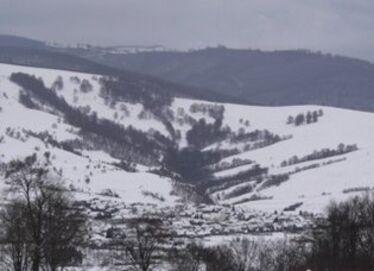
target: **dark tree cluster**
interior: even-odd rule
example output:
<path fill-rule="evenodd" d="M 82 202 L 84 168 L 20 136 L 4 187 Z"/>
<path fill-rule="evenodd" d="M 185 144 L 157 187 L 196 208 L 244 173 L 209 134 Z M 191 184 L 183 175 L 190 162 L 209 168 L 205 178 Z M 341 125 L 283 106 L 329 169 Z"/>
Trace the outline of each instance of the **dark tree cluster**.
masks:
<path fill-rule="evenodd" d="M 278 142 L 282 140 L 282 139 L 279 135 L 271 133 L 270 131 L 266 130 L 254 130 L 256 131 L 248 132 L 249 133 L 241 132 L 235 134 L 230 138 L 230 142 L 232 143 L 249 142 L 254 142 L 261 141 L 264 146 L 270 145 Z"/>
<path fill-rule="evenodd" d="M 249 159 L 234 158 L 231 162 L 225 161 L 221 162 L 211 165 L 209 165 L 208 169 L 214 172 L 217 172 L 226 170 L 234 168 L 245 165 L 248 165 L 253 163 L 255 162 Z"/>
<path fill-rule="evenodd" d="M 32 99 L 29 94 L 22 92 L 20 92 L 19 98 L 19 102 L 27 108 L 32 109 L 39 109 L 39 107 Z"/>
<path fill-rule="evenodd" d="M 197 104 L 195 103 L 190 106 L 190 112 L 195 113 L 201 112 L 199 113 L 207 114 L 214 119 L 214 123 L 211 124 L 206 122 L 205 118 L 201 118 L 199 121 L 192 123 L 192 128 L 187 132 L 186 137 L 188 142 L 190 146 L 197 148 L 202 148 L 217 141 L 225 139 L 229 135 L 231 134 L 231 130 L 228 126 L 222 127 L 225 109 L 223 105 Z"/>
<path fill-rule="evenodd" d="M 296 202 L 298 203 L 291 204 L 291 205 L 284 208 L 283 211 L 288 212 L 295 211 L 295 210 L 303 205 L 303 202 Z"/>
<path fill-rule="evenodd" d="M 207 114 L 212 118 L 217 120 L 218 119 L 223 119 L 224 117 L 225 108 L 223 105 L 209 104 L 200 104 L 194 103 L 190 106 L 189 111 L 192 113 L 196 113 L 201 112 L 199 113 Z"/>
<path fill-rule="evenodd" d="M 289 175 L 287 174 L 278 174 L 276 175 L 272 175 L 268 176 L 268 177 L 265 182 L 261 185 L 261 190 L 264 189 L 268 188 L 272 186 L 279 186 L 280 184 L 289 180 Z"/>
<path fill-rule="evenodd" d="M 214 123 L 211 124 L 206 122 L 205 118 L 201 118 L 198 122 L 193 125 L 191 129 L 187 132 L 186 137 L 188 142 L 190 146 L 197 148 L 202 148 L 211 144 L 217 141 L 225 139 L 231 132 L 231 129 L 228 127 L 222 127 L 222 119 L 216 119 Z"/>
<path fill-rule="evenodd" d="M 142 103 L 146 110 L 150 110 L 152 113 L 162 107 L 171 105 L 173 99 L 171 94 L 163 89 L 157 89 L 157 85 L 152 85 L 152 82 L 146 81 L 136 81 L 132 82 L 128 80 L 124 79 L 120 77 L 115 79 L 107 77 L 102 77 L 99 81 L 101 85 L 101 95 L 109 99 L 118 101 L 124 101 L 132 103 Z"/>
<path fill-rule="evenodd" d="M 312 237 L 312 248 L 310 260 L 310 266 L 312 270 L 366 271 L 373 270 L 374 266 L 374 201 L 372 197 L 367 195 L 362 197 L 354 197 L 344 202 L 332 202 L 327 209 L 326 219 L 321 220 L 314 231 Z"/>
<path fill-rule="evenodd" d="M 75 84 L 80 84 L 81 81 L 79 77 L 77 76 L 71 76 L 70 79 L 71 82 Z"/>
<path fill-rule="evenodd" d="M 235 179 L 250 179 L 255 177 L 267 175 L 268 171 L 268 168 L 264 168 L 259 165 L 260 164 L 255 164 L 254 166 L 249 169 L 240 171 L 234 174 L 219 178 L 217 178 L 217 181 L 227 181 Z"/>
<path fill-rule="evenodd" d="M 93 89 L 93 87 L 89 80 L 85 79 L 84 78 L 81 82 L 80 87 L 80 91 L 84 93 L 88 93 L 92 91 Z"/>
<path fill-rule="evenodd" d="M 274 198 L 271 196 L 264 196 L 256 194 L 253 194 L 249 197 L 242 198 L 232 203 L 235 205 L 237 205 L 249 202 L 264 200 L 269 200 Z"/>
<path fill-rule="evenodd" d="M 167 91 L 161 88 L 155 83 L 148 81 L 130 81 L 120 77 L 116 78 L 102 77 L 99 81 L 101 88 L 100 93 L 109 105 L 118 101 L 123 101 L 133 103 L 141 103 L 144 107 L 145 111 L 149 111 L 159 120 L 163 123 L 173 139 L 175 136 L 175 132 L 170 122 L 174 117 L 170 111 L 166 109 L 173 102 L 173 96 Z"/>
<path fill-rule="evenodd" d="M 164 163 L 169 170 L 176 172 L 181 175 L 182 179 L 186 182 L 194 183 L 199 182 L 205 179 L 209 176 L 209 172 L 204 166 L 220 159 L 220 155 L 216 153 L 210 152 L 203 152 L 199 150 L 192 148 L 187 148 L 179 150 L 173 148 L 169 149 L 164 159 Z"/>
<path fill-rule="evenodd" d="M 334 149 L 324 148 L 324 149 L 317 151 L 315 151 L 311 154 L 304 156 L 300 158 L 295 155 L 287 160 L 282 161 L 281 166 L 283 167 L 296 164 L 305 162 L 310 161 L 336 156 L 344 154 L 358 150 L 358 148 L 356 144 L 346 145 L 342 143 L 341 143 Z"/>
<path fill-rule="evenodd" d="M 51 88 L 58 91 L 62 90 L 64 88 L 64 84 L 63 79 L 61 76 L 58 76 L 52 85 L 52 87 Z"/>
<path fill-rule="evenodd" d="M 214 177 L 208 179 L 199 185 L 199 188 L 205 191 L 207 188 L 211 192 L 216 190 L 220 190 L 225 187 L 229 187 L 233 185 L 242 183 L 243 182 L 252 180 L 258 182 L 258 183 L 262 182 L 264 178 L 268 175 L 268 168 L 262 167 L 256 163 L 252 168 L 245 170 L 239 172 L 234 174 L 218 178 Z"/>
<path fill-rule="evenodd" d="M 171 172 L 175 172 L 181 176 L 183 181 L 190 183 L 195 183 L 202 182 L 207 180 L 212 179 L 211 173 L 214 171 L 209 165 L 215 164 L 225 157 L 232 155 L 237 154 L 237 150 L 216 150 L 202 151 L 195 148 L 188 147 L 180 150 L 176 148 L 169 148 L 165 156 L 163 161 L 163 165 Z"/>
<path fill-rule="evenodd" d="M 129 161 L 123 160 L 121 160 L 121 161 L 117 163 L 113 163 L 113 165 L 122 169 L 123 169 L 128 172 L 134 172 L 138 171 L 136 169 L 136 165 L 135 165 Z"/>
<path fill-rule="evenodd" d="M 251 193 L 253 190 L 253 185 L 251 184 L 245 184 L 247 185 L 237 187 L 230 191 L 224 195 L 224 199 L 228 199 L 240 196 L 246 194 Z"/>
<path fill-rule="evenodd" d="M 321 110 L 309 111 L 306 113 L 301 113 L 295 116 L 289 116 L 287 120 L 287 124 L 291 125 L 299 126 L 305 124 L 309 124 L 318 122 L 318 120 L 322 115 L 323 117 L 323 110 L 319 109 Z"/>

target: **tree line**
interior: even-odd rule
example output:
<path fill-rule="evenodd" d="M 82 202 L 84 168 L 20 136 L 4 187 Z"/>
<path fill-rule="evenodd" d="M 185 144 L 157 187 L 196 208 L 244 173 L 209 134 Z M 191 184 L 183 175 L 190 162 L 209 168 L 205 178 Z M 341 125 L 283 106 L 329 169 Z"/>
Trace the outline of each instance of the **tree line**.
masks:
<path fill-rule="evenodd" d="M 355 144 L 350 144 L 346 145 L 342 143 L 341 143 L 334 149 L 325 148 L 320 150 L 316 150 L 312 153 L 304 156 L 302 157 L 294 156 L 288 159 L 281 162 L 281 167 L 285 167 L 287 166 L 305 162 L 315 160 L 322 159 L 335 156 L 341 155 L 358 150 L 358 146 Z"/>
<path fill-rule="evenodd" d="M 287 124 L 291 125 L 292 124 L 296 126 L 299 126 L 305 124 L 309 124 L 318 122 L 318 119 L 324 114 L 322 109 L 319 110 L 309 111 L 306 113 L 300 113 L 295 116 L 292 116 L 290 115 L 287 120 Z"/>

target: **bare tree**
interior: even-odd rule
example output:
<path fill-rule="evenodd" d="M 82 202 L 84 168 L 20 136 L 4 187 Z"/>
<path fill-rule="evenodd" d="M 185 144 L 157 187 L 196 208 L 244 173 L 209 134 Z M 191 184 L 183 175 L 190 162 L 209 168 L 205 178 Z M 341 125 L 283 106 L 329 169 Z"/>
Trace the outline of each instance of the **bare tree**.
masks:
<path fill-rule="evenodd" d="M 184 247 L 178 248 L 179 247 L 174 247 L 170 250 L 168 255 L 168 259 L 171 265 L 172 271 L 199 271 L 204 264 L 204 259 L 205 249 L 200 245 L 192 243 Z"/>
<path fill-rule="evenodd" d="M 361 237 L 359 241 L 360 250 L 362 254 L 366 260 L 366 264 L 369 266 L 374 266 L 374 259 L 373 255 L 374 247 L 374 199 L 373 195 L 366 195 L 362 200 L 358 212 L 359 212 L 358 216 L 363 220 L 361 224 L 362 225 L 360 237 Z"/>
<path fill-rule="evenodd" d="M 254 267 L 259 264 L 259 259 L 261 248 L 259 243 L 252 240 L 246 239 L 245 238 L 231 242 L 227 249 L 230 251 L 233 258 L 233 262 L 234 262 L 236 266 L 236 270 L 241 271 L 247 271 L 254 270 Z"/>
<path fill-rule="evenodd" d="M 121 233 L 112 236 L 113 240 L 113 246 L 119 251 L 123 251 L 125 255 L 125 259 L 120 259 L 122 263 L 131 265 L 134 270 L 149 271 L 153 266 L 157 265 L 157 257 L 162 250 L 161 246 L 167 243 L 168 238 L 170 238 L 169 229 L 161 219 L 157 218 L 151 218 L 145 216 L 133 219 L 132 219 L 127 222 L 127 230 L 125 234 Z"/>
<path fill-rule="evenodd" d="M 48 271 L 56 271 L 58 267 L 62 271 L 66 265 L 74 262 L 77 263 L 81 260 L 81 254 L 76 248 L 84 242 L 87 234 L 86 222 L 86 218 L 80 209 L 75 206 L 73 202 L 62 190 L 54 191 L 53 197 L 51 197 L 43 216 L 44 223 L 43 236 L 43 246 L 42 246 L 44 261 Z"/>
<path fill-rule="evenodd" d="M 47 174 L 47 170 L 37 165 L 37 160 L 36 155 L 32 156 L 28 157 L 23 161 L 18 160 L 10 162 L 6 173 L 6 177 L 10 182 L 10 190 L 19 196 L 20 200 L 24 201 L 25 207 L 25 216 L 24 218 L 27 222 L 27 227 L 30 231 L 32 241 L 31 252 L 32 264 L 31 271 L 38 271 L 41 264 L 42 250 L 41 252 L 42 244 L 42 219 L 43 213 L 46 203 L 45 191 L 43 188 L 43 183 Z"/>
<path fill-rule="evenodd" d="M 56 181 L 50 181 L 47 168 L 48 161 L 41 163 L 34 154 L 23 160 L 12 161 L 8 166 L 6 177 L 10 185 L 10 190 L 13 194 L 10 203 L 6 208 L 3 216 L 3 220 L 9 222 L 5 224 L 5 231 L 9 237 L 14 236 L 14 230 L 22 234 L 15 238 L 10 238 L 9 241 L 13 248 L 13 253 L 23 253 L 24 262 L 28 264 L 29 259 L 32 271 L 46 270 L 55 271 L 59 266 L 61 271 L 68 263 L 72 262 L 78 254 L 76 247 L 85 235 L 86 231 L 86 218 L 80 210 L 74 206 L 74 202 L 69 196 L 66 190 L 61 184 Z M 13 261 L 13 265 L 20 266 L 20 257 L 12 256 Z M 21 251 L 20 247 L 23 242 L 25 251 Z"/>
<path fill-rule="evenodd" d="M 4 250 L 2 254 L 5 256 L 2 260 L 3 264 L 12 266 L 14 271 L 27 271 L 29 267 L 30 259 L 29 250 L 30 252 L 30 237 L 25 229 L 27 228 L 26 220 L 24 219 L 26 207 L 24 202 L 17 201 L 13 201 L 1 213 L 2 226 L 6 229 L 4 239 L 5 246 L 3 248 Z"/>
<path fill-rule="evenodd" d="M 352 271 L 357 270 L 362 271 L 374 269 L 374 257 L 372 252 L 374 247 L 374 201 L 372 196 L 367 195 L 363 197 L 353 197 L 343 202 L 331 202 L 327 209 L 326 218 L 319 223 L 313 233 L 312 240 L 312 250 L 313 256 L 311 259 L 312 269 L 326 269 L 344 271 L 342 270 Z"/>
<path fill-rule="evenodd" d="M 176 255 L 179 259 L 172 258 L 173 262 L 174 271 L 197 271 L 201 270 L 212 271 L 279 271 L 303 271 L 307 270 L 307 257 L 308 253 L 305 249 L 306 245 L 291 241 L 272 241 L 261 239 L 252 239 L 240 238 L 232 240 L 229 244 L 212 247 L 206 247 L 194 245 L 185 247 L 185 249 L 181 248 Z"/>

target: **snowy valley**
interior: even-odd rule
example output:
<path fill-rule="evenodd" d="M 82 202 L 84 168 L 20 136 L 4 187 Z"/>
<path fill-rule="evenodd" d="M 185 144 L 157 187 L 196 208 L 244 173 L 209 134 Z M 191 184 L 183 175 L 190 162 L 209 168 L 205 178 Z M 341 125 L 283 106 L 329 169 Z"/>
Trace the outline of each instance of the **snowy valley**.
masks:
<path fill-rule="evenodd" d="M 108 239 L 108 233 L 115 228 L 123 226 L 125 221 L 146 214 L 166 220 L 181 241 L 203 239 L 213 243 L 231 236 L 297 233 L 312 226 L 313 218 L 318 217 L 332 199 L 341 200 L 374 189 L 374 140 L 374 113 L 313 105 L 274 107 L 253 106 L 197 100 L 163 91 L 150 90 L 149 82 L 67 71 L 0 64 L 0 189 L 7 190 L 7 181 L 4 175 L 7 163 L 35 154 L 47 164 L 52 177 L 61 179 L 87 211 L 92 221 L 93 234 L 90 239 L 97 249 L 104 249 Z M 2 193 L 2 201 L 7 201 L 6 195 Z"/>

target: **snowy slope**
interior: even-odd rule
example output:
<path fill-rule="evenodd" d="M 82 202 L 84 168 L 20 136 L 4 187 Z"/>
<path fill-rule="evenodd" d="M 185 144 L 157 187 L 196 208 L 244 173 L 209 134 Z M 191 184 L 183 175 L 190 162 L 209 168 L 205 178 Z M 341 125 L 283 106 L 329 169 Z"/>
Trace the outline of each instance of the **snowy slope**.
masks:
<path fill-rule="evenodd" d="M 106 104 L 103 98 L 100 97 L 100 86 L 98 82 L 100 76 L 96 75 L 58 70 L 25 67 L 13 65 L 1 64 L 0 67 L 0 73 L 5 85 L 7 82 L 7 78 L 14 72 L 20 72 L 32 75 L 42 79 L 46 87 L 52 87 L 57 78 L 61 77 L 63 84 L 62 89 L 58 90 L 58 96 L 62 97 L 70 104 L 77 108 L 89 107 L 91 112 L 95 111 L 100 118 L 112 119 L 116 122 L 123 124 L 125 126 L 133 126 L 140 130 L 147 131 L 152 128 L 166 134 L 164 127 L 158 122 L 152 119 L 147 119 L 140 122 L 138 120 L 139 113 L 143 110 L 143 106 L 140 104 L 116 103 L 114 107 Z M 83 80 L 87 80 L 92 86 L 92 90 L 87 92 L 80 91 L 80 84 Z M 14 93 L 13 96 L 18 95 L 18 93 Z M 127 110 L 123 110 L 124 106 Z"/>
<path fill-rule="evenodd" d="M 217 164 L 211 164 L 213 180 L 205 193 L 216 203 L 234 204 L 245 209 L 254 209 L 271 211 L 280 210 L 298 203 L 296 210 L 321 211 L 332 198 L 341 199 L 354 195 L 356 190 L 367 191 L 374 188 L 374 114 L 370 113 L 318 106 L 263 107 L 231 104 L 219 104 L 189 99 L 175 98 L 169 109 L 173 113 L 170 122 L 180 136 L 176 141 L 180 149 L 189 145 L 185 135 L 197 121 L 202 118 L 210 125 L 216 121 L 209 114 L 192 110 L 193 105 L 216 106 L 224 106 L 222 127 L 230 127 L 231 133 L 226 138 L 218 140 L 203 148 L 204 152 L 211 151 L 236 150 L 231 155 L 223 157 Z M 173 189 L 173 180 L 147 171 L 151 169 L 141 165 L 137 165 L 138 172 L 128 172 L 112 165 L 119 161 L 103 151 L 82 150 L 82 156 L 55 147 L 27 134 L 25 131 L 42 132 L 47 131 L 58 142 L 79 138 L 79 128 L 70 126 L 62 117 L 50 110 L 31 110 L 19 103 L 20 87 L 9 81 L 9 76 L 14 72 L 22 72 L 41 77 L 47 87 L 52 87 L 58 77 L 62 77 L 63 87 L 55 92 L 72 106 L 90 112 L 96 112 L 98 117 L 107 119 L 126 127 L 132 126 L 144 132 L 157 131 L 169 138 L 171 137 L 164 124 L 145 109 L 143 105 L 121 101 L 110 105 L 100 94 L 99 75 L 0 64 L 0 139 L 0 158 L 2 163 L 36 152 L 42 154 L 46 151 L 51 152 L 54 166 L 57 172 L 61 172 L 66 182 L 82 194 L 94 197 L 109 191 L 117 195 L 126 203 L 142 202 L 164 205 L 173 205 L 179 198 L 170 195 Z M 341 142 L 346 146 L 356 145 L 358 149 L 312 160 L 283 165 L 295 155 L 300 158 L 325 149 L 336 150 Z M 298 126 L 286 123 L 289 117 L 320 110 L 324 111 L 317 122 Z M 265 130 L 279 137 L 271 144 L 266 144 L 261 136 L 253 141 L 233 140 L 237 135 Z M 261 181 L 248 175 L 236 177 L 240 173 L 251 170 L 258 166 L 268 171 Z M 269 178 L 282 175 L 288 175 L 287 179 L 275 184 L 263 186 Z M 80 83 L 86 79 L 92 86 L 91 91 L 80 91 Z"/>
<path fill-rule="evenodd" d="M 281 210 L 290 205 L 301 202 L 304 204 L 297 210 L 321 211 L 332 198 L 341 199 L 354 195 L 343 191 L 352 189 L 365 190 L 374 189 L 374 143 L 373 139 L 374 131 L 374 113 L 369 113 L 328 107 L 316 106 L 261 107 L 257 106 L 245 106 L 233 104 L 225 104 L 224 124 L 230 126 L 233 131 L 243 128 L 248 132 L 258 129 L 266 129 L 276 134 L 290 138 L 269 146 L 244 152 L 225 158 L 221 161 L 230 163 L 235 159 L 249 159 L 269 169 L 269 174 L 278 174 L 287 173 L 317 163 L 323 166 L 299 172 L 291 175 L 289 180 L 281 184 L 226 200 L 218 200 L 216 195 L 220 194 L 220 198 L 227 192 L 235 188 L 235 186 L 211 195 L 219 202 L 234 203 L 249 197 L 254 194 L 272 199 L 253 201 L 249 201 L 238 205 L 242 207 L 266 210 Z M 301 157 L 325 148 L 336 149 L 340 143 L 347 144 L 357 144 L 359 150 L 341 155 L 309 161 L 283 167 L 281 163 L 295 155 Z M 287 124 L 288 116 L 321 109 L 324 115 L 319 118 L 319 122 L 297 126 Z M 213 174 L 217 177 L 232 175 L 252 167 L 250 164 L 224 170 Z M 212 145 L 205 149 L 237 147 L 241 144 L 232 144 L 227 140 Z M 188 108 L 197 101 L 180 99 L 176 99 L 174 106 Z M 245 127 L 240 119 L 249 120 L 251 126 Z"/>
<path fill-rule="evenodd" d="M 98 87 L 90 74 L 81 74 L 63 71 L 42 69 L 0 64 L 0 163 L 6 163 L 14 159 L 21 159 L 26 156 L 36 153 L 41 158 L 45 152 L 50 152 L 54 170 L 58 173 L 62 173 L 63 179 L 72 189 L 92 198 L 104 194 L 108 194 L 109 190 L 120 197 L 123 202 L 128 203 L 140 202 L 145 203 L 154 203 L 162 205 L 173 205 L 178 198 L 169 194 L 172 190 L 172 180 L 149 173 L 146 167 L 138 166 L 138 172 L 127 172 L 111 164 L 119 161 L 102 152 L 92 151 L 84 151 L 81 156 L 51 145 L 38 138 L 29 135 L 29 131 L 36 133 L 47 132 L 58 142 L 75 139 L 79 137 L 76 133 L 79 129 L 64 122 L 61 116 L 55 115 L 44 111 L 28 109 L 18 102 L 19 98 L 20 87 L 9 81 L 10 74 L 14 72 L 22 72 L 41 77 L 47 86 L 51 85 L 58 76 L 64 77 L 64 88 L 60 91 L 67 101 L 72 102 L 75 87 L 69 78 L 74 77 L 90 80 L 94 87 L 92 93 L 80 96 L 76 106 L 90 105 L 101 117 L 112 116 L 115 110 L 109 111 L 101 102 L 97 92 Z M 129 116 L 123 121 L 125 125 L 135 125 L 139 129 L 147 129 L 154 127 L 162 131 L 162 125 L 154 121 L 136 122 L 136 111 L 140 106 L 135 105 L 129 110 L 134 117 Z M 150 191 L 158 195 L 160 199 L 146 195 Z M 2 188 L 5 180 L 1 180 Z"/>

